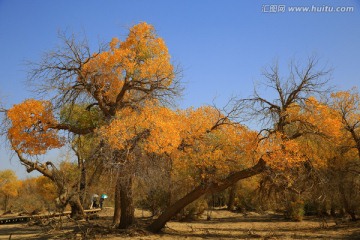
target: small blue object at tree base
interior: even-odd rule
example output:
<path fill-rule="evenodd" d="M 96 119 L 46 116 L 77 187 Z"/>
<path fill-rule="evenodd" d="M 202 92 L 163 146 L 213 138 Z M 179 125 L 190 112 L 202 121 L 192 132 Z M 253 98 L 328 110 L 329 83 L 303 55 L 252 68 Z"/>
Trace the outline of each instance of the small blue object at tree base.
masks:
<path fill-rule="evenodd" d="M 103 194 L 102 193 L 101 198 L 105 199 L 109 197 L 105 194 Z"/>

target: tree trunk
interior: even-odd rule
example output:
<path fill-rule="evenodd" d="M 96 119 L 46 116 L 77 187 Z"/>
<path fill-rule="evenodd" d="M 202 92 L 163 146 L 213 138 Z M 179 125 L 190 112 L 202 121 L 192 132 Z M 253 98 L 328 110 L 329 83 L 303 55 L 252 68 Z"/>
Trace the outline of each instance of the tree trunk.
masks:
<path fill-rule="evenodd" d="M 115 188 L 115 205 L 113 219 L 113 224 L 115 225 L 119 225 L 120 221 L 121 212 L 120 195 L 120 184 L 119 180 L 117 180 Z"/>
<path fill-rule="evenodd" d="M 134 221 L 134 214 L 135 210 L 133 202 L 132 182 L 133 180 L 131 174 L 128 172 L 120 170 L 118 174 L 116 185 L 115 194 L 115 205 L 113 221 L 114 224 L 118 225 L 118 228 L 125 229 L 132 225 Z"/>
<path fill-rule="evenodd" d="M 336 217 L 336 212 L 335 205 L 332 203 L 331 202 L 330 214 L 332 217 Z"/>
<path fill-rule="evenodd" d="M 52 162 L 46 162 L 45 164 L 35 163 L 24 158 L 18 150 L 15 150 L 20 160 L 27 168 L 28 173 L 35 170 L 43 174 L 44 176 L 49 178 L 56 185 L 60 192 L 58 200 L 58 203 L 63 210 L 68 202 L 71 207 L 71 218 L 82 219 L 86 216 L 85 215 L 84 210 L 80 200 L 79 192 L 79 188 L 80 184 L 76 183 L 72 188 L 73 189 L 72 194 L 68 194 L 68 187 L 64 184 L 63 179 L 63 174 L 55 168 Z M 49 168 L 50 165 L 53 168 Z"/>
<path fill-rule="evenodd" d="M 229 192 L 229 197 L 228 201 L 227 208 L 229 211 L 233 211 L 235 206 L 235 201 L 237 190 L 238 188 L 237 183 L 235 184 L 234 185 L 230 187 Z"/>
<path fill-rule="evenodd" d="M 346 194 L 344 188 L 342 184 L 340 184 L 339 187 L 339 191 L 341 195 L 343 205 L 347 214 L 349 214 L 351 218 L 351 220 L 355 221 L 356 220 L 356 216 L 355 212 L 350 205 L 350 204 L 346 196 Z"/>
<path fill-rule="evenodd" d="M 72 190 L 70 190 L 59 181 L 56 181 L 55 184 L 57 185 L 58 189 L 62 189 L 57 200 L 58 202 L 58 207 L 60 207 L 63 211 L 67 205 L 68 204 L 70 205 L 71 209 L 70 217 L 77 220 L 86 218 L 83 206 L 81 203 L 79 194 L 78 189 L 78 184 L 75 184 L 72 188 Z"/>
<path fill-rule="evenodd" d="M 5 194 L 4 199 L 4 212 L 7 212 L 8 209 L 9 195 Z"/>
<path fill-rule="evenodd" d="M 193 190 L 184 197 L 177 201 L 172 205 L 165 210 L 161 215 L 148 226 L 148 230 L 155 233 L 159 232 L 165 225 L 169 220 L 182 210 L 186 206 L 199 198 L 207 192 L 207 189 L 202 186 L 199 186 Z"/>
<path fill-rule="evenodd" d="M 79 191 L 80 201 L 83 206 L 84 206 L 87 198 L 86 199 L 87 191 L 87 174 L 86 167 L 82 159 L 79 159 L 78 161 L 78 165 L 80 169 L 80 174 Z"/>
<path fill-rule="evenodd" d="M 134 220 L 134 214 L 135 210 L 133 202 L 132 183 L 132 176 L 130 176 L 123 179 L 120 182 L 120 202 L 121 212 L 119 228 L 122 229 L 126 229 L 133 224 Z"/>
<path fill-rule="evenodd" d="M 80 199 L 78 195 L 75 195 L 77 196 L 73 196 L 69 201 L 69 204 L 71 208 L 71 212 L 70 217 L 73 219 L 79 220 L 80 219 L 84 219 L 85 217 L 85 213 L 82 205 L 80 201 Z"/>
<path fill-rule="evenodd" d="M 266 164 L 264 160 L 260 159 L 258 163 L 254 166 L 250 168 L 234 173 L 230 175 L 219 183 L 212 183 L 207 186 L 200 185 L 193 190 L 182 198 L 177 201 L 166 210 L 156 219 L 148 226 L 148 230 L 155 233 L 159 232 L 163 228 L 167 222 L 189 204 L 196 200 L 206 193 L 213 192 L 217 192 L 222 191 L 226 189 L 230 186 L 234 184 L 238 181 L 258 174 L 265 170 Z"/>

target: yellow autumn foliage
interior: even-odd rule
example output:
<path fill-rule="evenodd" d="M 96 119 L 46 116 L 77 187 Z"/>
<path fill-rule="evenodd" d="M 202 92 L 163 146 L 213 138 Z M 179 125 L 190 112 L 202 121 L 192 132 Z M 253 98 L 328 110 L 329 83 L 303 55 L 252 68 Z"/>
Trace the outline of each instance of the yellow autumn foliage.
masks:
<path fill-rule="evenodd" d="M 57 130 L 49 128 L 49 124 L 54 124 L 56 121 L 52 113 L 52 107 L 50 102 L 30 99 L 14 106 L 6 113 L 11 122 L 11 126 L 8 131 L 8 137 L 10 140 L 13 148 L 25 153 L 32 155 L 43 154 L 49 149 L 62 147 L 63 143 L 62 139 L 57 134 Z"/>
<path fill-rule="evenodd" d="M 40 194 L 42 198 L 46 201 L 50 202 L 56 200 L 54 199 L 58 196 L 57 191 L 57 189 L 54 183 L 48 178 L 44 176 L 41 176 L 34 179 L 35 183 L 36 190 L 38 194 Z"/>
<path fill-rule="evenodd" d="M 165 89 L 169 87 L 174 77 L 174 68 L 170 62 L 170 56 L 166 45 L 162 38 L 158 37 L 153 26 L 143 22 L 132 27 L 128 36 L 123 42 L 114 37 L 110 43 L 110 50 L 100 53 L 86 63 L 82 69 L 82 74 L 83 78 L 79 78 L 79 81 L 86 81 L 86 83 L 92 89 L 94 96 L 102 101 L 107 105 L 115 104 L 121 91 L 124 91 L 124 101 L 130 101 L 136 98 L 140 98 L 139 93 L 145 93 L 154 89 Z"/>
<path fill-rule="evenodd" d="M 136 109 L 126 108 L 118 112 L 117 117 L 107 126 L 103 126 L 98 132 L 102 138 L 106 140 L 111 147 L 120 150 L 128 150 L 133 146 L 134 140 L 141 146 L 144 151 L 156 154 L 165 154 L 172 159 L 174 168 L 180 171 L 186 170 L 192 172 L 194 177 L 199 177 L 206 178 L 223 176 L 235 170 L 250 166 L 253 162 L 248 160 L 256 157 L 254 154 L 257 140 L 257 136 L 256 132 L 252 131 L 241 125 L 226 121 L 215 128 L 213 128 L 223 116 L 217 109 L 208 106 L 195 109 L 178 110 L 174 111 L 168 108 L 151 103 L 147 103 L 142 109 Z"/>
<path fill-rule="evenodd" d="M 2 170 L 4 171 L 0 171 L 0 194 L 9 197 L 16 197 L 18 194 L 18 190 L 21 186 L 21 181 L 18 180 L 16 175 L 14 171 L 10 170 Z"/>

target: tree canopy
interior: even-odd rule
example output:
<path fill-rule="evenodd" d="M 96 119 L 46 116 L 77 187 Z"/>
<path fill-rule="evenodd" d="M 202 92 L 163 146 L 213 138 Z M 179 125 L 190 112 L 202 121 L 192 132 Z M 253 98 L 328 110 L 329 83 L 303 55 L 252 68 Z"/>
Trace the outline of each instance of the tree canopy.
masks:
<path fill-rule="evenodd" d="M 33 65 L 30 81 L 36 82 L 37 91 L 46 94 L 47 98 L 38 100 L 30 99 L 15 105 L 5 113 L 10 121 L 8 137 L 21 162 L 30 171 L 37 170 L 53 182 L 57 188 L 60 200 L 65 204 L 70 203 L 72 211 L 84 215 L 82 208 L 86 186 L 95 175 L 100 175 L 107 169 L 111 169 L 116 177 L 114 222 L 121 228 L 128 228 L 134 221 L 133 184 L 137 177 L 146 171 L 147 163 L 154 160 L 161 162 L 161 171 L 167 172 L 167 181 L 184 180 L 193 188 L 181 197 L 176 197 L 148 228 L 157 233 L 176 213 L 205 194 L 222 191 L 239 181 L 263 173 L 268 175 L 262 179 L 299 194 L 305 191 L 306 184 L 297 184 L 295 180 L 311 175 L 313 171 L 324 171 L 334 159 L 341 158 L 339 152 L 353 156 L 355 150 L 360 158 L 360 134 L 359 95 L 355 89 L 342 92 L 332 92 L 328 85 L 329 70 L 320 67 L 316 58 L 309 58 L 304 66 L 291 63 L 287 77 L 282 77 L 276 64 L 264 72 L 264 85 L 275 92 L 273 100 L 265 97 L 256 90 L 250 97 L 230 100 L 228 111 L 206 105 L 198 108 L 176 109 L 167 103 L 181 92 L 176 69 L 171 62 L 171 58 L 164 40 L 158 36 L 153 26 L 143 22 L 132 27 L 124 41 L 114 37 L 107 46 L 100 46 L 97 52 L 92 53 L 86 41 L 78 41 L 73 37 L 62 37 L 64 46 L 44 56 L 41 62 Z M 76 164 L 64 163 L 57 166 L 51 161 L 41 162 L 32 157 L 63 146 L 70 146 L 77 158 Z M 263 129 L 259 131 L 249 129 L 241 120 L 251 119 L 263 124 Z M 46 188 L 52 187 L 40 178 Z"/>

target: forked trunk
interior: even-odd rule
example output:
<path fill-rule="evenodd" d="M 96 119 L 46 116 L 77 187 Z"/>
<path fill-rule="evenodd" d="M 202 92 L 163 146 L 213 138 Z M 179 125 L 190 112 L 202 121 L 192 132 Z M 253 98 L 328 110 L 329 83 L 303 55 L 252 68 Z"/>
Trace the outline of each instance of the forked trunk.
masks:
<path fill-rule="evenodd" d="M 242 179 L 248 178 L 258 174 L 262 172 L 266 169 L 266 164 L 264 160 L 260 159 L 258 163 L 254 166 L 250 168 L 234 173 L 230 175 L 219 183 L 213 183 L 207 186 L 199 185 L 199 186 L 169 207 L 155 220 L 148 226 L 148 230 L 155 233 L 159 232 L 163 228 L 167 222 L 189 204 L 196 200 L 206 193 L 223 191 L 238 181 Z"/>

